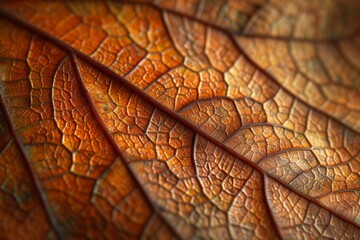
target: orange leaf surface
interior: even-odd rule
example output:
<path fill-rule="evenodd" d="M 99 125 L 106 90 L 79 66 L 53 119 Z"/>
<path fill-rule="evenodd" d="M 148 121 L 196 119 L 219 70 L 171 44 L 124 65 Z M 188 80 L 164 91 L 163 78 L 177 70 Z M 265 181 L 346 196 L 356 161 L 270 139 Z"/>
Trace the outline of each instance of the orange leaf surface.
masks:
<path fill-rule="evenodd" d="M 0 238 L 11 239 L 281 239 L 360 239 L 360 4 L 355 1 L 308 1 L 286 0 L 256 1 L 155 0 L 118 2 L 114 1 L 35 2 L 15 1 L 1 2 L 0 8 Z"/>

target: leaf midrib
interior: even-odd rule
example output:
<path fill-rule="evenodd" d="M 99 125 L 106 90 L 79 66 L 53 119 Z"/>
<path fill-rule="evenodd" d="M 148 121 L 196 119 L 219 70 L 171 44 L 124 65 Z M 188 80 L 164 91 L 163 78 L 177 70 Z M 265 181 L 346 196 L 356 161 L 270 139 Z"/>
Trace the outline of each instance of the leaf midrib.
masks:
<path fill-rule="evenodd" d="M 183 239 L 173 226 L 167 221 L 153 202 L 151 198 L 147 192 L 142 186 L 140 181 L 138 177 L 130 166 L 130 164 L 125 160 L 126 158 L 123 152 L 120 148 L 116 143 L 109 130 L 104 123 L 95 107 L 95 106 L 83 82 L 78 69 L 76 61 L 76 55 L 73 53 L 70 57 L 73 70 L 74 70 L 76 77 L 79 82 L 81 89 L 85 96 L 85 98 L 88 103 L 92 113 L 97 120 L 97 122 L 112 146 L 121 160 L 132 180 L 136 183 L 138 188 L 142 194 L 149 205 L 153 212 L 149 217 L 150 220 L 153 215 L 157 215 L 174 233 L 179 239 Z M 144 228 L 146 228 L 146 224 Z"/>
<path fill-rule="evenodd" d="M 118 75 L 107 67 L 85 54 L 69 45 L 58 38 L 31 24 L 25 21 L 19 17 L 8 12 L 0 7 L 0 16 L 24 28 L 29 30 L 33 33 L 40 36 L 50 42 L 64 50 L 69 56 L 75 55 L 112 78 L 121 82 L 125 86 L 145 100 L 157 108 L 183 124 L 199 135 L 228 152 L 234 156 L 252 167 L 258 171 L 266 177 L 270 178 L 309 201 L 325 209 L 334 215 L 346 222 L 360 228 L 360 223 L 354 222 L 334 211 L 325 205 L 297 190 L 290 186 L 285 182 L 270 175 L 254 163 L 240 155 L 230 148 L 226 146 L 221 142 L 210 136 L 205 132 L 195 126 L 189 121 L 177 113 L 164 106 L 122 77 Z M 338 123 L 355 132 L 357 132 L 335 118 L 332 117 L 325 113 L 322 113 Z M 310 108 L 321 113 L 323 112 L 310 106 Z M 296 97 L 297 100 L 303 102 L 302 100 Z M 267 76 L 271 76 L 265 72 L 264 72 Z M 260 67 L 259 71 L 263 71 Z M 231 37 L 232 41 L 235 40 Z"/>

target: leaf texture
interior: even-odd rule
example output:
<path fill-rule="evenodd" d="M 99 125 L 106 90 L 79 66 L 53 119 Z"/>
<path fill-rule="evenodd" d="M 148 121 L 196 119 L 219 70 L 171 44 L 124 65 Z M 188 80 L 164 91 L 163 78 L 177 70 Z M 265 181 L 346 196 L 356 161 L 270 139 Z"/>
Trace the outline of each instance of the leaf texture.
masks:
<path fill-rule="evenodd" d="M 0 157 L 0 236 L 6 239 L 22 239 L 29 235 L 34 239 L 139 239 L 355 239 L 360 237 L 360 134 L 360 73 L 359 3 L 355 2 L 329 1 L 198 1 L 64 2 L 5 2 L 0 5 L 0 81 L 1 86 Z"/>

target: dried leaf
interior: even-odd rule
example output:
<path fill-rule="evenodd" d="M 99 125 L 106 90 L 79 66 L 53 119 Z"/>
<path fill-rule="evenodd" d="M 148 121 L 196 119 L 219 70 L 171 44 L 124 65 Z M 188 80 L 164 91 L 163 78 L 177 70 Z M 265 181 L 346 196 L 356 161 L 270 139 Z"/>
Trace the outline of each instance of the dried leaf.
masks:
<path fill-rule="evenodd" d="M 315 239 L 320 238 L 355 239 L 360 237 L 360 35 L 359 3 L 355 1 L 224 1 L 159 1 L 150 2 L 80 1 L 69 2 L 21 1 L 5 2 L 0 4 L 0 85 L 1 89 L 0 134 L 0 237 L 7 239 L 79 238 L 106 239 Z"/>

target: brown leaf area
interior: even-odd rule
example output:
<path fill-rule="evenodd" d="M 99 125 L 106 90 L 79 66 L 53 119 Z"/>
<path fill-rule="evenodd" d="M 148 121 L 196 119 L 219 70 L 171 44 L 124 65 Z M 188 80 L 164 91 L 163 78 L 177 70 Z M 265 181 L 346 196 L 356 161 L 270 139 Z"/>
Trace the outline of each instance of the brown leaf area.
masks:
<path fill-rule="evenodd" d="M 10 1 L 0 3 L 0 239 L 360 239 L 360 5 L 357 1 L 213 0 L 155 0 L 151 1 L 54 1 Z"/>

